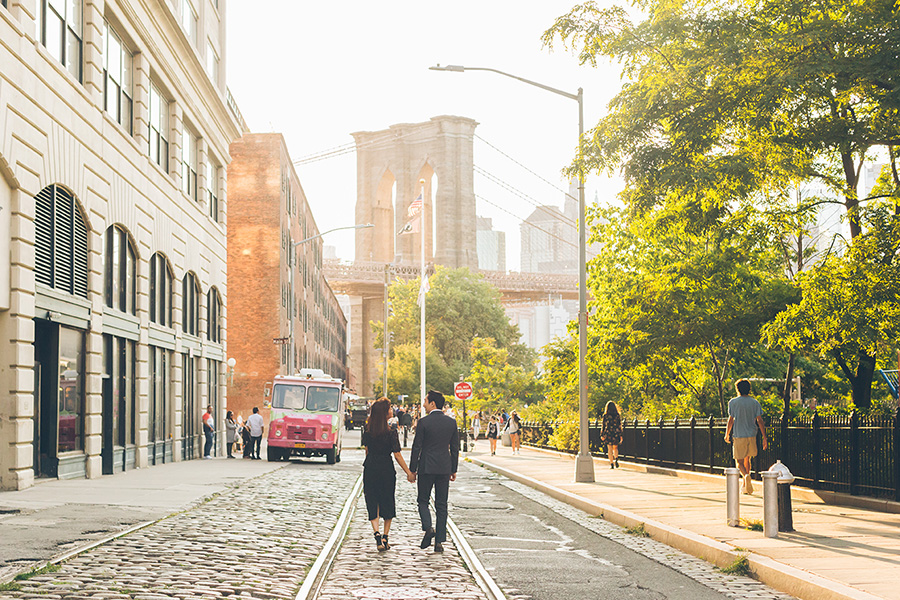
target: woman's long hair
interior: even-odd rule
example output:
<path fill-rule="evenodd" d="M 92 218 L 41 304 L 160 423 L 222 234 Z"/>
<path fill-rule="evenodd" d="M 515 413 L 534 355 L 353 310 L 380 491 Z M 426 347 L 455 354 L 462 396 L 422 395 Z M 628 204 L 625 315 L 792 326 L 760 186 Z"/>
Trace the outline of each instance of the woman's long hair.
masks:
<path fill-rule="evenodd" d="M 226 420 L 233 420 L 233 412 L 231 411 L 227 411 L 226 418 Z"/>
<path fill-rule="evenodd" d="M 618 417 L 620 416 L 618 408 L 614 401 L 608 401 L 605 407 L 604 416 Z"/>
<path fill-rule="evenodd" d="M 371 436 L 377 436 L 385 434 L 388 430 L 388 419 L 390 411 L 390 402 L 387 398 L 381 397 L 372 404 L 369 415 L 367 419 L 366 426 L 367 430 Z"/>

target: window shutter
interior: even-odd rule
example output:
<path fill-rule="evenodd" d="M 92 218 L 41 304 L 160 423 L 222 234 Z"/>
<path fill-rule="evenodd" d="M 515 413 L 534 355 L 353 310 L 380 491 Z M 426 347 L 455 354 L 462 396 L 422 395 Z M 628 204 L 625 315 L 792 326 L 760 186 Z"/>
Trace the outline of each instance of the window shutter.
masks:
<path fill-rule="evenodd" d="M 88 292 L 88 250 L 87 227 L 75 197 L 66 189 L 56 185 L 52 185 L 45 188 L 35 196 L 35 277 L 37 282 L 67 293 L 87 298 Z"/>
<path fill-rule="evenodd" d="M 54 186 L 50 186 L 40 191 L 35 198 L 35 239 L 35 275 L 36 281 L 53 288 L 53 244 L 54 240 L 53 227 L 54 200 L 53 193 Z"/>

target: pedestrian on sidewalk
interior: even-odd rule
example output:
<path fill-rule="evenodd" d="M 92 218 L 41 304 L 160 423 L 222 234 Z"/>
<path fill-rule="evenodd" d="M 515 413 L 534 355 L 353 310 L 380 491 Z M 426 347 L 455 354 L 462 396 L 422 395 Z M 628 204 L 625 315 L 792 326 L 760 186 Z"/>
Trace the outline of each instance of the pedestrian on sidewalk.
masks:
<path fill-rule="evenodd" d="M 480 412 L 476 412 L 472 419 L 471 424 L 471 428 L 473 439 L 472 445 L 472 449 L 474 450 L 476 442 L 479 436 L 481 425 Z"/>
<path fill-rule="evenodd" d="M 409 468 L 413 474 L 410 480 L 418 483 L 417 502 L 422 529 L 425 533 L 420 545 L 422 549 L 429 547 L 434 539 L 434 551 L 438 553 L 443 552 L 443 544 L 446 540 L 448 509 L 449 483 L 456 480 L 459 452 L 459 433 L 455 419 L 443 414 L 444 396 L 436 391 L 429 391 L 422 403 L 427 415 L 418 420 L 411 453 Z M 434 489 L 434 500 L 437 526 L 433 527 L 429 505 L 432 489 Z"/>
<path fill-rule="evenodd" d="M 491 415 L 487 430 L 487 439 L 489 440 L 490 448 L 490 453 L 492 456 L 496 454 L 497 441 L 499 437 L 499 422 L 496 415 Z"/>
<path fill-rule="evenodd" d="M 415 482 L 415 475 L 408 467 L 401 453 L 398 430 L 389 426 L 390 404 L 388 398 L 381 398 L 373 404 L 361 437 L 361 443 L 365 448 L 363 479 L 365 501 L 369 520 L 373 528 L 375 541 L 378 551 L 384 551 L 390 548 L 389 535 L 392 521 L 396 515 L 395 501 L 396 475 L 392 458 L 399 464 L 406 474 L 408 481 Z M 379 532 L 379 519 L 384 521 L 383 534 Z"/>
<path fill-rule="evenodd" d="M 242 452 L 243 458 L 252 458 L 252 438 L 250 434 L 249 417 L 248 418 L 248 422 L 245 422 L 240 431 L 242 442 Z"/>
<path fill-rule="evenodd" d="M 756 399 L 749 395 L 751 391 L 751 383 L 746 379 L 741 379 L 736 382 L 735 386 L 739 396 L 729 401 L 728 410 L 729 417 L 726 428 L 725 437 L 726 443 L 733 443 L 733 456 L 744 480 L 744 494 L 753 494 L 753 488 L 751 478 L 751 459 L 758 454 L 756 441 L 757 429 L 761 432 L 763 451 L 768 448 L 765 425 L 760 404 Z"/>
<path fill-rule="evenodd" d="M 205 439 L 204 452 L 203 459 L 211 459 L 211 453 L 213 445 L 214 429 L 215 420 L 212 414 L 214 408 L 210 405 L 202 417 L 202 426 Z"/>
<path fill-rule="evenodd" d="M 520 434 L 521 428 L 520 423 L 520 419 L 516 411 L 512 411 L 506 425 L 506 430 L 509 434 L 513 454 L 515 455 L 520 453 Z"/>
<path fill-rule="evenodd" d="M 601 430 L 600 434 L 602 443 L 607 445 L 610 468 L 616 468 L 619 466 L 618 461 L 618 446 L 623 442 L 623 431 L 620 413 L 617 406 L 614 401 L 609 401 L 606 405 L 602 419 Z"/>
<path fill-rule="evenodd" d="M 251 416 L 247 418 L 247 422 L 251 439 L 250 444 L 250 455 L 252 459 L 261 460 L 260 452 L 262 436 L 264 431 L 264 421 L 262 417 L 259 413 L 258 407 L 253 407 Z"/>
<path fill-rule="evenodd" d="M 233 449 L 237 436 L 237 432 L 238 426 L 234 419 L 233 412 L 231 411 L 227 411 L 225 421 L 227 458 L 236 458 L 233 454 Z"/>

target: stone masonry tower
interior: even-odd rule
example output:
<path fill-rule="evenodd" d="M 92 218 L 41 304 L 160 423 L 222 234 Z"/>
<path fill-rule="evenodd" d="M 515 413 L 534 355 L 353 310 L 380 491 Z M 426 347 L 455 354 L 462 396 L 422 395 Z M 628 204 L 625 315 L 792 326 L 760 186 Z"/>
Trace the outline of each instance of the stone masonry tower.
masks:
<path fill-rule="evenodd" d="M 473 139 L 476 122 L 469 118 L 454 116 L 438 116 L 425 123 L 394 125 L 383 131 L 354 133 L 358 158 L 356 224 L 375 223 L 375 228 L 359 230 L 356 235 L 356 260 L 366 262 L 418 264 L 420 257 L 420 233 L 396 236 L 407 221 L 407 208 L 419 192 L 419 179 L 425 179 L 424 214 L 426 242 L 426 263 L 434 263 L 456 268 L 466 266 L 477 270 L 476 209 L 473 182 Z M 437 190 L 432 189 L 432 175 L 436 175 Z"/>

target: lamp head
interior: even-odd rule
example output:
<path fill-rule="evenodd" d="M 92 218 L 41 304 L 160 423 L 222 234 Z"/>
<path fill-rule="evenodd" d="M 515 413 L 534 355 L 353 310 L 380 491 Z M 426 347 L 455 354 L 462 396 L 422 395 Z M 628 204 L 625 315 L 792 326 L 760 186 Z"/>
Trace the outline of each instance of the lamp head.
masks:
<path fill-rule="evenodd" d="M 452 65 L 442 66 L 439 64 L 428 68 L 431 70 L 442 71 L 464 72 L 465 67 L 458 65 Z"/>

